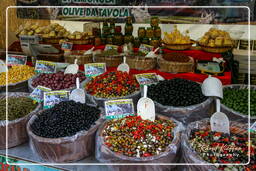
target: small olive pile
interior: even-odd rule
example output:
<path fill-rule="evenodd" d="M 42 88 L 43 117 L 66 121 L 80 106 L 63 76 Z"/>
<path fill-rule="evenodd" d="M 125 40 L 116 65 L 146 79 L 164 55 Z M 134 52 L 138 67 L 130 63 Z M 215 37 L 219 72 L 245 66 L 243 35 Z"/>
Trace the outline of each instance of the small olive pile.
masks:
<path fill-rule="evenodd" d="M 199 84 L 195 82 L 183 79 L 177 78 L 174 79 L 161 81 L 157 84 L 149 86 L 148 95 L 148 97 L 159 103 L 163 105 L 170 106 L 180 107 L 193 105 L 201 103 L 207 99 L 202 93 L 200 84 Z"/>
<path fill-rule="evenodd" d="M 173 53 L 168 53 L 163 55 L 163 58 L 168 61 L 177 62 L 189 62 L 190 60 L 190 59 L 186 54 L 175 52 L 171 52 Z"/>
<path fill-rule="evenodd" d="M 53 90 L 57 90 L 66 89 L 70 88 L 75 87 L 76 83 L 76 78 L 79 77 L 79 81 L 81 82 L 85 80 L 86 78 L 83 73 L 71 74 L 63 74 L 65 73 L 61 71 L 56 73 L 46 74 L 44 73 L 39 75 L 38 77 L 33 80 L 32 85 L 33 87 L 37 87 L 38 85 L 50 88 Z"/>
<path fill-rule="evenodd" d="M 100 116 L 100 110 L 94 107 L 89 106 L 87 105 L 72 101 L 64 101 L 66 102 L 61 102 L 53 107 L 53 108 L 43 111 L 34 121 L 31 125 L 32 132 L 37 135 L 42 137 L 51 138 L 57 138 L 76 135 L 75 134 L 78 132 L 84 130 L 86 131 L 90 129 L 91 125 L 95 124 L 95 120 L 96 122 Z"/>
<path fill-rule="evenodd" d="M 7 116 L 9 121 L 15 120 L 16 119 L 21 118 L 27 115 L 34 110 L 37 106 L 38 105 L 34 103 L 32 99 L 25 97 L 8 97 L 8 116 Z M 6 100 L 5 98 L 0 100 L 0 120 L 6 120 Z"/>
<path fill-rule="evenodd" d="M 237 89 L 228 87 L 223 90 L 223 97 L 222 103 L 226 106 L 240 113 L 248 115 L 248 89 Z M 250 90 L 250 104 L 251 116 L 256 116 L 256 90 Z"/>
<path fill-rule="evenodd" d="M 171 144 L 173 139 L 172 130 L 176 126 L 174 122 L 170 120 L 156 120 L 153 122 L 149 120 L 144 120 L 139 116 L 128 116 L 121 119 L 116 119 L 108 121 L 102 134 L 104 138 L 104 142 L 107 147 L 111 150 L 117 153 L 125 155 L 131 157 L 147 157 L 157 155 L 165 151 L 169 144 Z"/>
<path fill-rule="evenodd" d="M 108 72 L 100 75 L 91 80 L 85 87 L 87 92 L 92 95 L 98 97 L 106 98 L 117 97 L 121 97 L 129 95 L 133 93 L 137 90 L 139 89 L 139 85 L 135 78 L 131 75 L 127 74 L 129 73 L 118 71 L 114 71 L 116 72 Z"/>

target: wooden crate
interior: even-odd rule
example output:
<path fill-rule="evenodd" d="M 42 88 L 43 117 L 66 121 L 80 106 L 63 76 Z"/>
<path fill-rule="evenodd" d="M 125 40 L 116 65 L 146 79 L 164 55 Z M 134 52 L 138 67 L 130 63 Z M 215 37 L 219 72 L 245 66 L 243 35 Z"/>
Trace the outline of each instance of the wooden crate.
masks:
<path fill-rule="evenodd" d="M 248 63 L 249 65 L 248 60 L 248 50 L 242 50 L 235 49 L 233 50 L 234 58 L 234 59 L 238 61 L 239 63 L 239 73 L 248 73 L 248 66 L 249 68 Z M 256 51 L 252 52 L 251 50 L 250 55 L 250 70 L 251 74 L 256 74 Z"/>

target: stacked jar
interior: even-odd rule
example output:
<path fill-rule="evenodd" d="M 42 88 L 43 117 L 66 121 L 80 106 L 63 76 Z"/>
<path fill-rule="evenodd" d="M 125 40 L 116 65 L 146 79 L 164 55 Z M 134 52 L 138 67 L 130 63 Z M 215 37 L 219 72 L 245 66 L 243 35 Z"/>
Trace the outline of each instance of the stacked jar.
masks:
<path fill-rule="evenodd" d="M 134 43 L 134 38 L 132 34 L 133 34 L 133 28 L 132 21 L 132 17 L 127 17 L 125 26 L 125 30 L 124 43 L 128 44 L 129 43 Z"/>

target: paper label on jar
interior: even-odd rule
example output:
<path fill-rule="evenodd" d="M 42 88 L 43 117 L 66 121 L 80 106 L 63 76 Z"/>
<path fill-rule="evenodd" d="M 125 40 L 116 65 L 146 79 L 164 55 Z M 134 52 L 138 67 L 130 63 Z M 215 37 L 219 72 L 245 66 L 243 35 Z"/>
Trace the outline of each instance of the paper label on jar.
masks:
<path fill-rule="evenodd" d="M 29 96 L 30 98 L 39 103 L 44 101 L 44 92 L 48 92 L 52 90 L 51 89 L 43 86 L 37 86 Z"/>
<path fill-rule="evenodd" d="M 250 130 L 250 132 L 255 132 L 256 134 L 256 120 L 251 127 Z"/>
<path fill-rule="evenodd" d="M 61 45 L 61 49 L 65 51 L 71 51 L 73 46 L 73 43 L 69 42 L 63 42 Z"/>
<path fill-rule="evenodd" d="M 56 91 L 44 92 L 44 109 L 46 109 L 54 107 L 54 105 L 55 105 L 63 101 L 69 101 L 70 92 L 68 91 L 60 90 L 62 91 Z"/>
<path fill-rule="evenodd" d="M 57 67 L 56 63 L 48 61 L 38 60 L 36 62 L 35 71 L 38 73 L 55 73 L 56 71 L 56 65 Z"/>
<path fill-rule="evenodd" d="M 120 100 L 115 100 L 105 101 L 105 107 L 106 119 L 111 119 L 122 118 L 131 115 L 132 117 L 135 113 L 134 114 L 134 109 L 133 100 L 131 99 L 118 99 Z"/>
<path fill-rule="evenodd" d="M 153 84 L 158 83 L 159 79 L 158 81 L 158 77 L 156 73 L 142 73 L 144 74 L 139 74 L 135 75 L 136 79 L 140 85 L 149 85 Z"/>
<path fill-rule="evenodd" d="M 88 63 L 90 64 L 85 64 L 84 66 L 85 76 L 88 77 L 93 77 L 97 76 L 106 72 L 106 64 L 104 63 Z"/>
<path fill-rule="evenodd" d="M 104 51 L 110 50 L 115 49 L 113 50 L 118 50 L 118 46 L 114 45 L 107 44 L 105 47 Z"/>
<path fill-rule="evenodd" d="M 139 48 L 139 52 L 141 52 L 145 54 L 147 54 L 151 51 L 153 50 L 153 46 L 152 46 L 145 44 L 141 44 Z"/>
<path fill-rule="evenodd" d="M 19 65 L 25 65 L 27 61 L 27 56 L 22 55 L 8 54 L 7 64 L 8 66 Z"/>
<path fill-rule="evenodd" d="M 230 125 L 228 117 L 224 113 L 220 112 L 215 112 L 217 113 L 214 113 L 210 119 L 211 131 L 226 133 L 230 134 Z"/>

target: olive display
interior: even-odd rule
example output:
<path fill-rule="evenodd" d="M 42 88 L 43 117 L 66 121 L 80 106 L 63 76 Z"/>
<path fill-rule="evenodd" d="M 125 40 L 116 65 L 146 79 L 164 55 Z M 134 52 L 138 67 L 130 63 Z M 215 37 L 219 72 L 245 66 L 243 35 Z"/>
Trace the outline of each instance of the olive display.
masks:
<path fill-rule="evenodd" d="M 53 108 L 43 111 L 34 121 L 31 125 L 32 132 L 37 135 L 42 137 L 51 138 L 57 138 L 76 135 L 75 134 L 78 132 L 83 130 L 88 131 L 92 125 L 99 119 L 101 111 L 98 109 L 78 102 L 70 101 L 64 101 L 66 102 L 61 102 L 53 107 Z"/>
<path fill-rule="evenodd" d="M 9 121 L 15 120 L 16 119 L 21 118 L 27 115 L 34 110 L 37 106 L 37 104 L 33 102 L 33 100 L 27 97 L 8 97 L 8 116 L 7 116 Z M 0 100 L 0 120 L 6 120 L 6 100 L 5 98 Z"/>
<path fill-rule="evenodd" d="M 50 88 L 53 90 L 58 90 L 65 89 L 73 87 L 75 87 L 76 83 L 76 78 L 79 77 L 79 81 L 81 82 L 85 80 L 86 78 L 83 73 L 71 74 L 64 74 L 64 72 L 60 71 L 56 73 L 46 74 L 41 74 L 36 78 L 33 80 L 32 85 L 33 87 L 37 87 L 38 85 Z"/>
<path fill-rule="evenodd" d="M 222 104 L 240 113 L 248 115 L 248 89 L 238 89 L 227 87 L 229 88 L 224 88 L 223 93 L 223 97 Z M 256 116 L 256 90 L 250 90 L 250 110 L 251 116 Z"/>
<path fill-rule="evenodd" d="M 178 78 L 175 78 L 175 79 L 159 81 L 159 82 L 160 83 L 149 86 L 148 93 L 148 97 L 157 102 L 163 105 L 170 106 L 181 107 L 193 105 L 201 103 L 207 99 L 202 93 L 200 84 L 197 83 L 192 81 Z"/>

